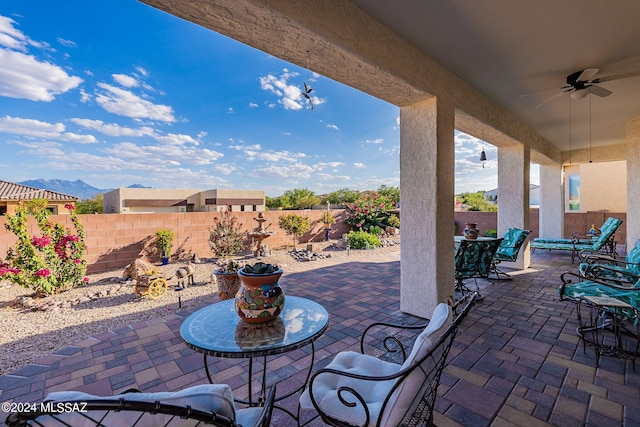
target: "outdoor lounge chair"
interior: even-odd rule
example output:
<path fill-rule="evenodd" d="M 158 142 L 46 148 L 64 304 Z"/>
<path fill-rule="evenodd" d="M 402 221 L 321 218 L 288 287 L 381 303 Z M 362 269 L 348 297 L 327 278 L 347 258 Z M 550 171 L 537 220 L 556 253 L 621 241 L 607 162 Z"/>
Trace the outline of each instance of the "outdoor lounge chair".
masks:
<path fill-rule="evenodd" d="M 345 351 L 338 353 L 328 366 L 314 373 L 307 388 L 300 398 L 300 403 L 303 408 L 315 409 L 325 423 L 334 426 L 389 426 L 410 425 L 433 426 L 433 411 L 442 372 L 459 327 L 477 297 L 477 293 L 469 293 L 453 308 L 441 302 L 435 309 L 428 325 L 413 326 L 375 323 L 365 329 L 360 342 L 361 352 Z M 367 337 L 381 346 L 386 355 L 403 356 L 399 364 L 366 354 L 364 348 Z M 406 357 L 405 349 L 398 337 L 401 330 L 423 330 L 415 340 L 410 354 Z M 392 333 L 385 338 L 377 339 L 381 332 Z M 452 311 L 460 310 L 454 321 Z M 367 336 L 371 330 L 379 332 Z M 379 327 L 390 328 L 380 332 Z"/>
<path fill-rule="evenodd" d="M 578 235 L 578 233 L 574 233 L 571 238 L 547 238 L 541 237 L 533 239 L 533 242 L 540 243 L 559 243 L 557 244 L 566 243 L 571 243 L 574 241 L 578 240 L 578 243 L 590 243 L 597 239 L 600 234 L 594 235 Z M 601 229 L 608 227 L 610 223 L 614 222 L 616 218 L 608 217 L 599 229 L 601 234 Z"/>
<path fill-rule="evenodd" d="M 629 251 L 625 257 L 613 255 L 597 254 L 590 254 L 585 257 L 578 267 L 580 275 L 586 278 L 602 279 L 619 283 L 634 283 L 640 275 L 640 241 L 638 241 L 634 247 Z"/>
<path fill-rule="evenodd" d="M 604 224 L 600 234 L 597 238 L 587 242 L 576 239 L 572 239 L 569 243 L 562 241 L 558 243 L 549 243 L 534 239 L 530 246 L 533 249 L 564 250 L 570 250 L 573 263 L 577 254 L 583 253 L 585 257 L 586 254 L 601 251 L 610 255 L 617 255 L 615 247 L 614 234 L 622 223 L 622 220 L 615 218 L 609 218 Z M 581 254 L 579 258 L 584 258 Z"/>
<path fill-rule="evenodd" d="M 472 240 L 462 239 L 457 249 L 454 261 L 454 274 L 456 281 L 456 289 L 462 293 L 468 292 L 469 288 L 464 284 L 464 280 L 473 279 L 476 286 L 476 290 L 479 290 L 476 279 L 481 278 L 489 280 L 494 255 L 503 241 L 502 238 L 487 240 Z"/>
<path fill-rule="evenodd" d="M 496 276 L 491 279 L 504 280 L 509 280 L 513 278 L 510 275 L 499 269 L 497 266 L 500 262 L 516 262 L 521 247 L 530 233 L 530 230 L 526 230 L 515 228 L 509 228 L 505 234 L 503 239 L 492 259 L 491 272 Z"/>
<path fill-rule="evenodd" d="M 143 426 L 178 426 L 182 427 L 206 425 L 225 427 L 244 426 L 269 427 L 276 387 L 271 388 L 262 407 L 253 407 L 236 410 L 231 388 L 225 384 L 204 384 L 173 392 L 144 393 L 136 392 L 127 392 L 114 396 L 102 397 L 74 391 L 62 391 L 50 393 L 43 402 L 32 406 L 24 405 L 26 411 L 9 414 L 5 422 L 7 426 L 98 426 L 102 427 Z"/>

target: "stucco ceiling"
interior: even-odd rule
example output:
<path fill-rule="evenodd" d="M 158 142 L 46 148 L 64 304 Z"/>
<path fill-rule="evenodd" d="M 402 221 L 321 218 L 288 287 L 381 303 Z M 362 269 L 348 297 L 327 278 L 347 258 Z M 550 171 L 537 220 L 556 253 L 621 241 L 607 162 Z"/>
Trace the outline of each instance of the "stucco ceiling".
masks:
<path fill-rule="evenodd" d="M 608 2 L 588 0 L 491 0 L 481 1 L 459 0 L 437 1 L 413 0 L 350 0 L 406 40 L 499 104 L 561 150 L 569 150 L 570 126 L 572 149 L 596 146 L 626 143 L 626 121 L 640 116 L 640 76 L 599 84 L 613 92 L 609 97 L 588 96 L 583 99 L 571 101 L 571 127 L 569 121 L 570 95 L 564 95 L 538 108 L 539 104 L 559 92 L 569 74 L 587 68 L 600 68 L 596 78 L 640 70 L 640 3 L 636 0 Z M 529 96 L 520 96 L 532 92 L 538 92 Z"/>

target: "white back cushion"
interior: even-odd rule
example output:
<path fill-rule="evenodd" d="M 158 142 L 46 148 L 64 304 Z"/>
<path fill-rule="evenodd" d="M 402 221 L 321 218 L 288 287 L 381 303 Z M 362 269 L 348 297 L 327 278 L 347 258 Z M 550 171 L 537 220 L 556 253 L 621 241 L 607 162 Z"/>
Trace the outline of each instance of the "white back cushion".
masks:
<path fill-rule="evenodd" d="M 433 359 L 429 358 L 423 362 L 423 369 L 415 369 L 394 392 L 382 416 L 382 425 L 398 426 L 406 415 L 413 413 L 417 405 L 427 378 L 424 372 L 429 372 L 433 366 Z M 428 326 L 416 339 L 409 357 L 402 365 L 402 369 L 408 367 L 425 356 L 432 348 L 434 344 L 452 323 L 453 317 L 451 307 L 445 303 L 441 303 L 435 308 Z"/>

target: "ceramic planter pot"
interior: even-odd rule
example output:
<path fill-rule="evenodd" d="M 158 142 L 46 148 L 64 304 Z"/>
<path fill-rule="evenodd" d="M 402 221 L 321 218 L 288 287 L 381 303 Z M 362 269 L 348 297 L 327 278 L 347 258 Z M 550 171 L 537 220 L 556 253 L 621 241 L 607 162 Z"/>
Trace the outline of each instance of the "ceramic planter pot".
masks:
<path fill-rule="evenodd" d="M 270 274 L 249 274 L 241 270 L 237 272 L 241 282 L 240 287 L 235 296 L 235 303 L 236 311 L 240 318 L 250 323 L 261 323 L 268 322 L 278 317 L 284 308 L 285 300 L 285 295 L 281 287 L 279 286 L 278 281 L 283 273 L 282 268 Z"/>
<path fill-rule="evenodd" d="M 220 300 L 225 300 L 229 299 L 234 298 L 240 287 L 240 280 L 238 276 L 237 272 L 232 272 L 218 273 L 214 272 L 213 277 L 218 287 L 218 296 Z"/>

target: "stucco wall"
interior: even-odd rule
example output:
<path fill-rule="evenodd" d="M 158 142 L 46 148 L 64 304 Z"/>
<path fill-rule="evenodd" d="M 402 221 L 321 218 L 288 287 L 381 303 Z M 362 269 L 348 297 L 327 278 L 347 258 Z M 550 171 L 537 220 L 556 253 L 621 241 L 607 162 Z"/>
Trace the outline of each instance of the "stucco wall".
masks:
<path fill-rule="evenodd" d="M 185 259 L 195 253 L 201 258 L 209 258 L 213 256 L 208 244 L 209 229 L 214 223 L 213 218 L 221 214 L 210 212 L 188 213 L 107 214 L 78 215 L 85 229 L 87 250 L 86 257 L 89 267 L 89 272 L 97 272 L 125 266 L 141 255 L 147 256 L 151 261 L 159 261 L 159 254 L 156 249 L 154 234 L 158 228 L 170 228 L 176 232 L 173 249 L 175 259 Z M 269 220 L 264 223 L 264 228 L 274 233 L 264 241 L 271 248 L 280 248 L 293 245 L 293 239 L 277 226 L 279 216 L 292 213 L 309 217 L 312 227 L 311 231 L 300 238 L 300 242 L 319 241 L 324 240 L 324 226 L 319 220 L 323 210 L 303 210 L 301 211 L 267 211 L 264 216 Z M 4 258 L 8 248 L 16 242 L 16 237 L 5 228 L 6 217 L 0 217 L 0 258 Z M 248 231 L 256 227 L 255 212 L 234 212 L 233 214 L 242 225 L 242 229 Z M 342 210 L 332 210 L 338 221 L 332 229 L 331 237 L 335 240 L 350 229 L 342 220 L 344 214 Z M 53 215 L 51 219 L 72 228 L 69 215 Z M 34 221 L 30 220 L 29 225 L 31 235 L 38 230 Z"/>
<path fill-rule="evenodd" d="M 596 211 L 621 212 L 626 212 L 627 208 L 627 161 L 613 161 L 615 162 L 587 163 L 565 165 L 565 182 L 570 175 L 580 175 L 580 208 L 579 212 Z M 565 211 L 569 210 L 568 202 L 569 204 L 568 183 L 565 186 L 565 196 L 566 204 Z"/>

